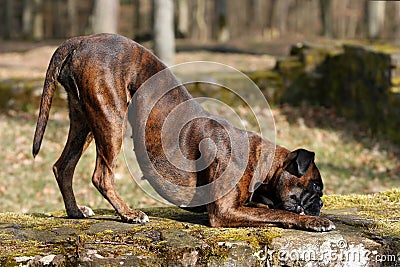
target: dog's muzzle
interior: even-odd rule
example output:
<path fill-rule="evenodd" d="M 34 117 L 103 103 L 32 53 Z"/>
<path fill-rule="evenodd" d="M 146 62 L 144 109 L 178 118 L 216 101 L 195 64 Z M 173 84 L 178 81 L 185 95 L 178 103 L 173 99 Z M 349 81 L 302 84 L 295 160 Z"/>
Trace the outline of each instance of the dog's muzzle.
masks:
<path fill-rule="evenodd" d="M 294 194 L 290 195 L 288 200 L 283 204 L 283 209 L 302 215 L 320 216 L 320 211 L 323 205 L 323 201 L 321 200 L 322 192 L 317 186 L 311 185 L 308 189 L 299 194 Z"/>
<path fill-rule="evenodd" d="M 322 192 L 319 188 L 320 187 L 316 188 L 319 190 L 315 190 L 315 186 L 313 186 L 308 190 L 306 191 L 301 195 L 300 200 L 299 206 L 302 208 L 305 215 L 318 216 L 320 215 L 320 211 L 323 206 L 323 201 L 321 200 Z M 300 213 L 298 214 L 301 214 L 301 210 Z"/>

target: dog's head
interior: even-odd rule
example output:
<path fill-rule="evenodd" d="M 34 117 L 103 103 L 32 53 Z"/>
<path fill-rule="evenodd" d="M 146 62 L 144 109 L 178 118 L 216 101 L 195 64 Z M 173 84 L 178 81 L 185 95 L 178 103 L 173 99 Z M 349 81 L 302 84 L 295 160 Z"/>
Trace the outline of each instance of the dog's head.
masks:
<path fill-rule="evenodd" d="M 315 216 L 319 216 L 321 207 L 324 205 L 321 199 L 323 186 L 322 180 L 319 171 L 314 162 L 314 153 L 303 149 L 299 149 L 292 152 L 288 153 L 281 167 L 281 171 L 277 173 L 278 176 L 275 190 L 276 194 L 274 198 L 274 204 L 276 208 L 287 210 L 295 213 Z"/>
<path fill-rule="evenodd" d="M 284 153 L 280 155 L 281 160 L 273 178 L 268 182 L 263 184 L 259 184 L 252 197 L 252 202 L 264 204 L 277 209 L 281 209 L 301 214 L 319 216 L 320 210 L 323 205 L 321 198 L 322 194 L 323 186 L 322 180 L 319 171 L 314 162 L 314 153 L 303 149 L 299 149 L 288 153 Z"/>

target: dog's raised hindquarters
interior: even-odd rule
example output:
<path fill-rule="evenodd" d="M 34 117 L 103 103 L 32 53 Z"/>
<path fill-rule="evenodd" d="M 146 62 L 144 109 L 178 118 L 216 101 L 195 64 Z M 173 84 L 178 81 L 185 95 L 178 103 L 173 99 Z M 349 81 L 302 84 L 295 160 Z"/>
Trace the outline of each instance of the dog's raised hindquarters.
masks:
<path fill-rule="evenodd" d="M 327 231 L 335 228 L 331 221 L 317 216 L 321 208 L 322 182 L 319 172 L 314 162 L 314 153 L 301 149 L 291 152 L 284 148 L 277 146 L 273 154 L 269 148 L 276 146 L 256 134 L 238 129 L 221 119 L 208 113 L 190 102 L 191 96 L 183 86 L 178 85 L 160 98 L 148 114 L 142 112 L 148 108 L 150 92 L 138 89 L 155 74 L 166 69 L 165 65 L 149 51 L 140 45 L 122 36 L 110 34 L 101 34 L 84 37 L 77 37 L 66 41 L 56 50 L 50 62 L 46 75 L 38 120 L 33 143 L 33 156 L 38 154 L 43 137 L 57 80 L 67 91 L 70 116 L 70 129 L 67 142 L 61 156 L 54 165 L 53 170 L 62 195 L 68 216 L 72 218 L 80 218 L 85 217 L 84 209 L 77 205 L 72 187 L 74 169 L 80 157 L 94 137 L 96 145 L 96 165 L 92 180 L 95 186 L 114 208 L 124 221 L 143 223 L 149 218 L 141 211 L 131 209 L 120 197 L 114 187 L 113 172 L 122 143 L 124 123 L 128 105 L 132 98 L 135 116 L 131 121 L 135 145 L 135 152 L 141 169 L 145 177 L 162 196 L 178 206 L 189 199 L 187 194 L 176 192 L 167 187 L 165 181 L 173 185 L 196 188 L 218 180 L 233 161 L 230 177 L 238 180 L 234 187 L 211 202 L 191 208 L 208 212 L 211 226 L 254 226 L 277 225 L 317 231 Z M 178 134 L 179 148 L 186 157 L 193 160 L 201 158 L 200 149 L 206 157 L 210 147 L 203 140 L 211 140 L 215 154 L 210 163 L 200 171 L 185 171 L 169 162 L 162 145 L 162 138 L 173 139 L 177 133 L 162 133 L 162 127 L 170 113 L 181 103 L 190 103 L 186 112 L 190 113 L 194 110 L 204 116 L 187 123 Z M 243 148 L 241 142 L 232 144 L 230 136 L 235 140 L 247 139 L 248 148 L 243 174 L 234 172 L 241 167 L 240 158 L 231 153 L 233 147 Z M 270 169 L 260 171 L 265 174 L 253 193 L 248 190 L 258 162 L 270 161 Z M 167 78 L 156 84 L 160 87 L 167 86 L 169 79 L 174 79 L 174 75 L 167 70 Z M 207 195 L 219 195 L 220 188 L 213 186 Z"/>

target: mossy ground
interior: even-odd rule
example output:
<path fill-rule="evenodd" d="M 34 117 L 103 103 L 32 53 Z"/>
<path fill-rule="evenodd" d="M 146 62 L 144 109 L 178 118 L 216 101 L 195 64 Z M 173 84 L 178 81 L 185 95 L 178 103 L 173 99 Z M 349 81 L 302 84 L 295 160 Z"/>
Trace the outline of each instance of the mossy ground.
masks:
<path fill-rule="evenodd" d="M 386 191 L 374 194 L 356 195 L 358 194 L 344 195 L 334 195 L 324 196 L 323 199 L 325 205 L 324 209 L 331 210 L 340 210 L 351 209 L 356 212 L 356 214 L 362 218 L 370 220 L 374 223 L 370 225 L 370 230 L 374 233 L 379 235 L 394 236 L 400 237 L 400 189 L 393 189 Z"/>
<path fill-rule="evenodd" d="M 207 214 L 188 212 L 175 207 L 164 207 L 143 209 L 150 217 L 150 222 L 145 225 L 139 225 L 123 223 L 113 210 L 95 210 L 96 216 L 80 220 L 67 219 L 63 211 L 45 215 L 39 214 L 27 214 L 5 213 L 0 214 L 0 263 L 4 265 L 14 262 L 16 257 L 23 256 L 63 255 L 65 262 L 74 262 L 90 251 L 100 258 L 107 258 L 114 259 L 128 255 L 154 259 L 160 262 L 174 262 L 182 259 L 183 255 L 196 251 L 196 262 L 206 265 L 209 260 L 216 259 L 222 262 L 231 255 L 234 246 L 243 246 L 254 253 L 271 245 L 273 239 L 284 235 L 286 230 L 272 227 L 264 228 L 212 228 L 208 226 Z M 323 197 L 325 205 L 324 214 L 333 219 L 340 224 L 346 215 L 335 217 L 331 211 L 347 210 L 351 216 L 355 215 L 373 223 L 365 225 L 351 225 L 357 228 L 363 227 L 360 231 L 374 236 L 391 237 L 400 237 L 400 231 L 400 189 L 393 189 L 381 193 L 365 195 L 332 195 Z"/>
<path fill-rule="evenodd" d="M 102 257 L 117 257 L 127 255 L 135 255 L 147 257 L 153 257 L 168 261 L 179 257 L 174 254 L 192 250 L 197 247 L 200 252 L 199 261 L 204 263 L 211 257 L 223 258 L 230 250 L 230 243 L 240 242 L 256 250 L 268 245 L 274 237 L 279 236 L 281 230 L 276 228 L 211 228 L 207 226 L 207 215 L 187 212 L 174 207 L 160 208 L 144 209 L 150 216 L 150 222 L 145 225 L 133 225 L 122 223 L 112 210 L 96 210 L 93 218 L 78 220 L 67 219 L 64 212 L 56 212 L 48 215 L 4 213 L 0 215 L 0 263 L 5 264 L 13 261 L 14 257 L 56 254 L 60 254 L 69 260 L 77 258 L 85 251 L 94 250 Z M 56 229 L 63 229 L 64 235 Z M 73 232 L 65 230 L 71 228 Z M 175 240 L 177 235 L 179 240 Z"/>

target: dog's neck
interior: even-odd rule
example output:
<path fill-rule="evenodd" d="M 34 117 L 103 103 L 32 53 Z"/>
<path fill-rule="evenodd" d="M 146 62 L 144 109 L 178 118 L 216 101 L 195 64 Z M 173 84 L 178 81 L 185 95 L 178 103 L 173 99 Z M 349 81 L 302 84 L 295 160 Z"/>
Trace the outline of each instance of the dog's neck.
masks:
<path fill-rule="evenodd" d="M 283 163 L 286 158 L 286 156 L 291 152 L 287 149 L 271 142 L 266 140 L 262 140 L 270 147 L 276 146 L 275 147 L 273 157 L 269 154 L 268 157 L 264 156 L 261 157 L 261 160 L 265 160 L 267 161 L 266 166 L 270 168 L 269 169 L 267 173 L 263 182 L 263 184 L 265 184 L 269 186 L 269 188 L 275 188 L 278 182 L 283 170 L 282 167 L 283 167 Z M 267 153 L 271 153 L 271 152 L 267 150 L 266 149 Z"/>

